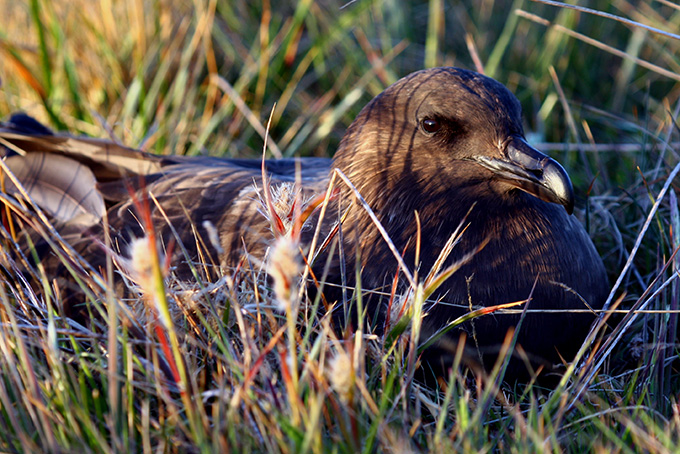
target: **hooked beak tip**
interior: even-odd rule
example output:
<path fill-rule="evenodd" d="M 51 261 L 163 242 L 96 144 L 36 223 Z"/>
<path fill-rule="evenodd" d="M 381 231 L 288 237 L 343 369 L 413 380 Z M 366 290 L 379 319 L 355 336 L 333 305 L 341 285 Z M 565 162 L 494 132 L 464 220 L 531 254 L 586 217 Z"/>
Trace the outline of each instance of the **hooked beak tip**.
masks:
<path fill-rule="evenodd" d="M 479 157 L 475 159 L 479 164 L 493 172 L 496 178 L 544 201 L 562 205 L 570 216 L 574 211 L 574 193 L 571 181 L 565 169 L 556 161 L 532 147 L 521 137 L 513 137 L 506 145 L 503 159 L 484 157 Z"/>

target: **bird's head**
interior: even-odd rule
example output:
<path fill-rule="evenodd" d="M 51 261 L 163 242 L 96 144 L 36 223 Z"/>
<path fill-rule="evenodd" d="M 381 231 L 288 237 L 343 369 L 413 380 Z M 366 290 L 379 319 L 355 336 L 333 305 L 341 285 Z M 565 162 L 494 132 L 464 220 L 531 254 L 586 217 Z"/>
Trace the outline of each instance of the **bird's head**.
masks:
<path fill-rule="evenodd" d="M 375 98 L 364 108 L 348 131 L 335 158 L 336 165 L 350 177 L 367 199 L 377 199 L 392 189 L 400 188 L 408 190 L 415 184 L 433 191 L 453 189 L 461 193 L 472 190 L 475 195 L 489 195 L 517 199 L 519 190 L 545 201 L 563 205 L 570 214 L 574 205 L 574 194 L 569 176 L 559 163 L 532 147 L 525 140 L 521 120 L 521 109 L 518 101 L 510 91 L 497 81 L 474 72 L 455 68 L 435 68 L 416 72 L 398 81 Z"/>

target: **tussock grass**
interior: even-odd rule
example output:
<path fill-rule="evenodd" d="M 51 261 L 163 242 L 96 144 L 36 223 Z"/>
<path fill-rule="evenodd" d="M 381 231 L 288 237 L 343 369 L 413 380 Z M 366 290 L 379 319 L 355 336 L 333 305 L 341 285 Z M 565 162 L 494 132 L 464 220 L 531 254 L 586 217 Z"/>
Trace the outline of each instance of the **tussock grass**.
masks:
<path fill-rule="evenodd" d="M 68 294 L 28 257 L 17 255 L 16 232 L 2 228 L 0 308 L 0 450 L 10 452 L 415 452 L 420 451 L 677 452 L 680 422 L 677 334 L 680 217 L 676 195 L 679 145 L 680 47 L 680 8 L 668 1 L 590 1 L 588 7 L 616 18 L 539 2 L 406 2 L 361 0 L 344 5 L 322 0 L 283 3 L 142 1 L 108 2 L 0 1 L 0 115 L 21 109 L 56 128 L 111 138 L 158 153 L 260 157 L 266 138 L 271 155 L 331 155 L 344 130 L 365 103 L 399 77 L 424 66 L 457 65 L 480 70 L 506 84 L 523 103 L 529 139 L 564 162 L 582 199 L 576 208 L 606 262 L 612 285 L 609 310 L 555 390 L 534 383 L 513 387 L 502 383 L 502 363 L 485 379 L 455 369 L 442 389 L 427 389 L 413 379 L 419 312 L 437 273 L 394 301 L 409 304 L 395 315 L 393 332 L 381 339 L 361 327 L 339 337 L 325 317 L 299 291 L 305 263 L 295 252 L 295 234 L 279 231 L 278 260 L 291 259 L 295 274 L 277 273 L 276 264 L 250 263 L 224 272 L 220 281 L 177 282 L 153 240 L 139 244 L 146 263 L 129 263 L 126 271 L 136 273 L 136 290 L 123 299 L 113 286 L 114 260 L 103 275 L 74 255 L 49 222 L 2 194 L 9 211 L 49 241 L 85 293 L 91 320 L 85 327 L 62 317 L 59 310 Z M 42 287 L 31 288 L 26 275 Z M 265 122 L 273 109 L 269 131 Z"/>

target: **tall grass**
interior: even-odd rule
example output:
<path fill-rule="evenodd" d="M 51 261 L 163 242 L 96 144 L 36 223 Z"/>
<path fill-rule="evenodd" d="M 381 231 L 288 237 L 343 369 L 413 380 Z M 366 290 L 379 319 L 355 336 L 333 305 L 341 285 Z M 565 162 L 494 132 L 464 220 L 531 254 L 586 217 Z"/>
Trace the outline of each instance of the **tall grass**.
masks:
<path fill-rule="evenodd" d="M 215 282 L 182 283 L 171 279 L 152 241 L 143 246 L 152 260 L 139 270 L 150 274 L 135 299 L 123 300 L 114 291 L 110 271 L 102 276 L 74 257 L 66 260 L 85 291 L 93 321 L 85 328 L 60 316 L 64 296 L 41 268 L 14 254 L 13 233 L 4 230 L 0 294 L 0 450 L 11 452 L 328 452 L 417 451 L 676 452 L 679 445 L 677 343 L 679 214 L 676 200 L 680 105 L 680 39 L 680 8 L 670 1 L 590 1 L 588 7 L 626 20 L 533 1 L 430 2 L 304 0 L 292 3 L 201 0 L 186 2 L 113 1 L 0 1 L 0 116 L 21 109 L 56 128 L 119 140 L 155 153 L 260 157 L 266 136 L 271 155 L 331 156 L 344 130 L 365 103 L 399 77 L 426 66 L 457 65 L 485 72 L 508 86 L 522 102 L 529 139 L 565 164 L 580 196 L 577 210 L 605 260 L 612 284 L 611 313 L 555 391 L 536 384 L 513 387 L 501 384 L 502 363 L 486 380 L 456 370 L 442 389 L 429 389 L 412 380 L 417 323 L 383 340 L 359 330 L 341 338 L 315 310 L 291 310 L 305 303 L 293 292 L 285 299 L 266 283 L 264 267 L 250 262 Z M 51 226 L 4 195 L 3 201 L 52 242 L 52 250 L 66 258 L 70 252 Z M 418 317 L 423 288 L 402 300 L 412 304 L 402 315 Z M 43 288 L 33 289 L 18 271 L 31 272 Z M 274 109 L 268 137 L 264 124 Z"/>

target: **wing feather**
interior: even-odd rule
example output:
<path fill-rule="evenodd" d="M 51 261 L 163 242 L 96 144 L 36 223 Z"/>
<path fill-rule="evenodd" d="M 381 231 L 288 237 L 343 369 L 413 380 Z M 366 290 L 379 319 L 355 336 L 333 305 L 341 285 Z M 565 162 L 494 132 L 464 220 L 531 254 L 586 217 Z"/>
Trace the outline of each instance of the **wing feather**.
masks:
<path fill-rule="evenodd" d="M 37 152 L 49 152 L 69 155 L 88 164 L 92 164 L 97 177 L 101 179 L 109 179 L 118 178 L 127 174 L 136 174 L 145 175 L 157 172 L 161 169 L 163 157 L 154 155 L 120 145 L 109 140 L 65 135 L 30 135 L 0 127 L 0 144 L 13 144 L 12 148 L 17 154 L 28 155 Z"/>
<path fill-rule="evenodd" d="M 21 156 L 12 156 L 6 159 L 6 163 L 11 172 L 21 181 L 27 193 L 33 202 L 59 221 L 66 222 L 72 225 L 90 226 L 100 221 L 105 211 L 105 205 L 102 197 L 96 186 L 96 179 L 93 173 L 89 168 L 75 160 L 62 155 L 51 153 L 36 152 Z M 9 182 L 7 189 L 9 193 L 18 195 L 19 191 L 13 183 Z"/>

